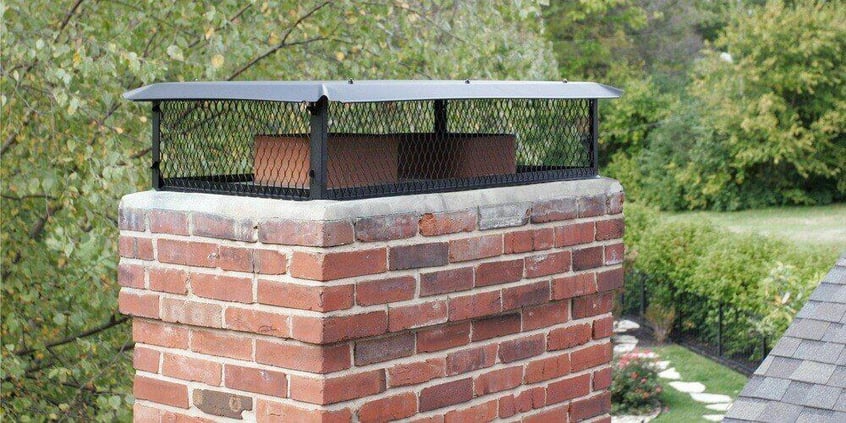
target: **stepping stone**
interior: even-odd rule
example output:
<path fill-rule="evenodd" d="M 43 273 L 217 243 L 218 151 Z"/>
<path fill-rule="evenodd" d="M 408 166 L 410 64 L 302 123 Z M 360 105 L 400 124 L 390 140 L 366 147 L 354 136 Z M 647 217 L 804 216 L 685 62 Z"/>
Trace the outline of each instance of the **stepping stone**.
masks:
<path fill-rule="evenodd" d="M 630 330 L 635 330 L 640 328 L 639 324 L 630 320 L 625 320 L 615 321 L 613 331 L 615 333 L 622 333 L 626 332 Z"/>
<path fill-rule="evenodd" d="M 629 335 L 616 335 L 611 338 L 612 343 L 617 344 L 631 344 L 635 345 L 638 343 L 638 339 L 636 337 Z"/>
<path fill-rule="evenodd" d="M 715 404 L 710 404 L 705 407 L 709 409 L 717 411 L 728 411 L 732 404 L 730 403 L 717 403 Z"/>
<path fill-rule="evenodd" d="M 670 361 L 657 361 L 656 363 L 656 367 L 661 370 L 666 370 L 668 367 L 670 363 Z"/>
<path fill-rule="evenodd" d="M 668 384 L 678 391 L 685 393 L 701 393 L 705 391 L 706 387 L 702 383 L 696 382 L 685 382 L 675 381 Z"/>
<path fill-rule="evenodd" d="M 650 416 L 628 415 L 624 415 L 620 416 L 612 416 L 612 423 L 645 423 L 653 420 L 656 416 Z"/>
<path fill-rule="evenodd" d="M 681 378 L 680 375 L 675 368 L 670 368 L 659 373 L 658 375 L 660 378 L 673 380 L 677 380 Z"/>
<path fill-rule="evenodd" d="M 709 421 L 718 422 L 722 422 L 725 416 L 726 415 L 718 414 L 710 414 L 708 415 L 703 415 L 703 418 Z"/>
<path fill-rule="evenodd" d="M 632 351 L 636 348 L 636 344 L 618 344 L 613 346 L 613 353 L 617 355 L 620 355 L 628 353 Z"/>
<path fill-rule="evenodd" d="M 694 401 L 704 403 L 725 403 L 733 401 L 730 396 L 720 394 L 700 393 L 691 393 L 690 395 Z"/>

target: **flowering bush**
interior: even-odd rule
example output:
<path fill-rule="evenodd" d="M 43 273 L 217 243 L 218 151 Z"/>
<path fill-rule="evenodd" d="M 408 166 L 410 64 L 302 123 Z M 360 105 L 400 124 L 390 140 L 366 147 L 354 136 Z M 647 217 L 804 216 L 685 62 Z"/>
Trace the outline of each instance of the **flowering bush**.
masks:
<path fill-rule="evenodd" d="M 663 389 L 658 381 L 656 359 L 658 355 L 647 350 L 642 350 L 622 355 L 615 364 L 613 369 L 611 390 L 612 394 L 612 414 L 647 414 L 661 405 L 660 396 Z"/>

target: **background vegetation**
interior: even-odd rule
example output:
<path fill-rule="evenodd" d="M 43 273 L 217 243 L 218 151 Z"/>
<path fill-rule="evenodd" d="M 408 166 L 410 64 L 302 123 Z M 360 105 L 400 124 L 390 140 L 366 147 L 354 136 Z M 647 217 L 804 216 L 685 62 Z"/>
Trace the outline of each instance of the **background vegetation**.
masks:
<path fill-rule="evenodd" d="M 621 100 L 602 104 L 601 156 L 606 174 L 625 180 L 629 199 L 673 210 L 694 208 L 728 210 L 766 205 L 828 203 L 846 198 L 844 122 L 846 9 L 825 1 L 592 0 L 566 1 L 497 0 L 489 2 L 394 0 L 160 2 L 8 0 L 0 3 L 0 146 L 2 277 L 0 420 L 126 420 L 129 416 L 132 344 L 127 320 L 116 313 L 117 205 L 122 195 L 149 187 L 149 109 L 120 99 L 124 91 L 157 81 L 258 79 L 401 78 L 592 79 L 622 87 L 627 92 Z M 657 251 L 648 262 L 651 269 L 691 278 L 706 271 L 685 260 L 665 263 Z M 684 229 L 665 235 L 631 231 L 659 242 L 686 239 L 687 230 L 713 237 L 713 229 Z M 707 250 L 714 271 L 733 272 L 739 260 L 719 261 L 726 253 L 714 247 Z M 748 274 L 755 286 L 773 267 L 762 260 Z M 750 238 L 741 247 L 719 244 L 728 250 L 751 247 L 759 241 Z M 720 295 L 730 295 L 735 280 L 726 280 Z M 805 263 L 790 271 L 807 280 Z M 784 246 L 773 246 L 770 251 L 780 255 Z M 706 246 L 692 239 L 690 249 Z"/>

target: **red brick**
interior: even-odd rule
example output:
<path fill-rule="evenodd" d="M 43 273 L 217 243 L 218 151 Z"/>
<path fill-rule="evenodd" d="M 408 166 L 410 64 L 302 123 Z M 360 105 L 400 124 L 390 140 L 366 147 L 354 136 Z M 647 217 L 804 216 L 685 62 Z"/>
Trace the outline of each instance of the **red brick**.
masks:
<path fill-rule="evenodd" d="M 609 413 L 611 409 L 611 392 L 606 392 L 589 398 L 573 401 L 570 405 L 570 421 L 577 422 L 585 420 L 600 415 Z"/>
<path fill-rule="evenodd" d="M 484 422 L 490 422 L 496 420 L 497 410 L 496 399 L 485 403 L 461 410 L 454 410 L 447 412 L 444 418 L 444 423 Z"/>
<path fill-rule="evenodd" d="M 252 242 L 256 239 L 255 234 L 256 224 L 248 219 L 236 219 L 205 213 L 193 213 L 191 217 L 193 223 L 192 228 L 192 234 L 196 236 L 206 237 L 231 240 Z"/>
<path fill-rule="evenodd" d="M 201 267 L 217 267 L 218 249 L 217 244 L 201 242 L 185 241 L 166 239 L 157 239 L 158 260 L 161 262 Z"/>
<path fill-rule="evenodd" d="M 562 277 L 553 279 L 551 284 L 552 288 L 552 300 L 560 300 L 596 293 L 596 285 L 594 280 L 595 274 L 591 272 Z"/>
<path fill-rule="evenodd" d="M 260 222 L 258 226 L 258 238 L 261 243 L 303 246 L 328 247 L 354 243 L 354 232 L 352 223 L 346 220 L 330 221 L 308 221 L 279 219 Z"/>
<path fill-rule="evenodd" d="M 412 420 L 409 420 L 409 423 L 444 423 L 444 415 L 440 414 L 435 415 L 416 418 Z"/>
<path fill-rule="evenodd" d="M 614 320 L 612 316 L 607 316 L 607 317 L 599 319 L 593 321 L 593 338 L 596 339 L 607 338 L 613 335 L 613 320 Z"/>
<path fill-rule="evenodd" d="M 488 235 L 461 239 L 453 240 L 449 242 L 449 262 L 459 262 L 497 256 L 503 254 L 503 236 L 499 234 Z"/>
<path fill-rule="evenodd" d="M 597 391 L 606 389 L 610 387 L 612 382 L 612 367 L 607 367 L 607 368 L 599 370 L 593 372 L 593 390 Z"/>
<path fill-rule="evenodd" d="M 412 332 L 399 334 L 377 339 L 370 339 L 356 342 L 354 352 L 355 366 L 365 366 L 370 364 L 382 362 L 413 355 L 415 350 L 415 336 Z"/>
<path fill-rule="evenodd" d="M 544 353 L 546 349 L 546 340 L 544 334 L 540 334 L 529 337 L 502 342 L 499 349 L 499 357 L 501 362 L 508 363 L 518 361 Z"/>
<path fill-rule="evenodd" d="M 422 362 L 418 362 L 403 364 L 398 364 L 387 369 L 389 381 L 391 387 L 413 385 L 426 382 L 433 379 L 442 377 L 446 375 L 446 362 L 445 358 L 433 358 Z"/>
<path fill-rule="evenodd" d="M 585 369 L 610 363 L 612 356 L 612 346 L 610 342 L 605 342 L 605 343 L 594 345 L 576 350 L 571 353 L 571 363 L 574 373 Z"/>
<path fill-rule="evenodd" d="M 118 267 L 118 281 L 121 286 L 126 287 L 143 289 L 145 285 L 145 271 L 144 266 L 126 263 L 121 260 Z"/>
<path fill-rule="evenodd" d="M 166 376 L 172 377 L 188 381 L 194 381 L 203 383 L 209 385 L 220 386 L 222 378 L 222 364 L 212 361 L 199 359 L 175 354 L 165 353 L 162 363 L 162 374 Z"/>
<path fill-rule="evenodd" d="M 496 360 L 497 350 L 497 344 L 487 345 L 487 346 L 472 348 L 467 348 L 451 353 L 447 356 L 446 367 L 446 374 L 451 376 L 493 366 Z"/>
<path fill-rule="evenodd" d="M 603 264 L 603 247 L 600 246 L 586 248 L 573 250 L 573 255 L 572 259 L 573 263 L 573 270 L 578 271 L 590 269 L 602 266 Z"/>
<path fill-rule="evenodd" d="M 511 389 L 521 385 L 523 377 L 523 366 L 512 367 L 496 370 L 482 374 L 476 377 L 474 383 L 475 396 L 479 396 Z"/>
<path fill-rule="evenodd" d="M 600 216 L 606 213 L 606 199 L 605 195 L 601 194 L 600 195 L 581 197 L 578 199 L 579 217 L 589 217 Z"/>
<path fill-rule="evenodd" d="M 328 346 L 320 346 L 290 341 L 269 341 L 258 339 L 256 343 L 256 351 L 255 358 L 256 362 L 284 368 L 304 371 L 314 373 L 329 373 L 347 369 L 351 367 L 350 352 L 350 345 L 346 343 Z"/>
<path fill-rule="evenodd" d="M 582 223 L 576 223 L 559 226 L 554 229 L 555 233 L 555 247 L 564 247 L 593 242 L 594 238 L 594 222 L 584 222 Z"/>
<path fill-rule="evenodd" d="M 611 312 L 613 300 L 613 292 L 606 292 L 604 293 L 600 293 L 578 297 L 574 298 L 572 309 L 573 317 L 577 319 L 581 318 L 594 316 L 606 313 Z"/>
<path fill-rule="evenodd" d="M 217 265 L 224 270 L 244 272 L 253 272 L 253 261 L 251 249 L 246 248 L 225 246 L 221 245 L 219 248 L 219 256 L 217 261 Z"/>
<path fill-rule="evenodd" d="M 419 230 L 421 235 L 426 236 L 433 236 L 463 232 L 471 232 L 476 229 L 477 213 L 475 209 L 469 209 L 455 212 L 433 213 L 427 213 L 421 216 L 419 220 Z"/>
<path fill-rule="evenodd" d="M 492 400 L 466 409 L 456 410 L 452 410 L 446 413 L 444 417 L 444 423 L 486 422 L 491 422 L 497 418 L 498 409 L 496 400 Z"/>
<path fill-rule="evenodd" d="M 502 299 L 504 311 L 529 306 L 547 303 L 550 298 L 550 285 L 548 281 L 543 281 L 509 288 L 503 290 Z"/>
<path fill-rule="evenodd" d="M 136 344 L 136 345 L 133 351 L 133 368 L 144 371 L 154 373 L 159 373 L 159 368 L 160 354 L 158 351 Z"/>
<path fill-rule="evenodd" d="M 474 269 L 470 267 L 446 270 L 420 274 L 420 291 L 419 295 L 422 297 L 447 293 L 467 290 L 473 288 L 474 284 Z"/>
<path fill-rule="evenodd" d="M 149 294 L 142 291 L 134 292 L 128 290 L 125 288 L 120 290 L 119 295 L 119 311 L 124 314 L 138 317 L 159 318 L 159 313 L 160 298 L 159 295 Z"/>
<path fill-rule="evenodd" d="M 532 223 L 542 223 L 573 219 L 578 216 L 578 206 L 575 198 L 565 198 L 563 199 L 555 199 L 538 201 L 533 204 L 531 217 Z"/>
<path fill-rule="evenodd" d="M 226 383 L 226 387 L 242 391 L 262 394 L 282 398 L 287 397 L 287 379 L 285 373 L 261 369 L 227 364 L 224 369 Z"/>
<path fill-rule="evenodd" d="M 390 248 L 390 270 L 400 270 L 420 268 L 442 266 L 448 264 L 448 253 L 449 249 L 448 244 L 444 242 L 438 243 L 431 243 L 396 246 Z"/>
<path fill-rule="evenodd" d="M 173 211 L 159 210 L 151 210 L 148 214 L 151 232 L 156 233 L 163 233 L 175 235 L 188 235 L 188 217 L 186 213 Z"/>
<path fill-rule="evenodd" d="M 514 260 L 500 261 L 481 263 L 476 267 L 475 282 L 476 287 L 520 281 L 523 276 L 523 259 L 516 259 Z"/>
<path fill-rule="evenodd" d="M 389 307 L 389 331 L 394 332 L 406 329 L 428 326 L 447 322 L 447 301 L 433 301 L 427 303 L 398 307 Z"/>
<path fill-rule="evenodd" d="M 619 193 L 609 194 L 606 203 L 606 212 L 610 215 L 622 213 L 625 197 L 624 193 L 618 192 Z"/>
<path fill-rule="evenodd" d="M 290 375 L 290 398 L 296 400 L 321 405 L 327 405 L 364 397 L 384 392 L 386 388 L 385 373 L 383 369 L 373 371 L 322 379 L 316 379 L 295 375 Z"/>
<path fill-rule="evenodd" d="M 385 311 L 381 310 L 367 313 L 323 318 L 300 316 L 292 316 L 292 337 L 306 342 L 324 344 L 373 336 L 381 335 L 387 332 L 388 326 L 388 316 Z"/>
<path fill-rule="evenodd" d="M 191 283 L 192 293 L 197 296 L 207 298 L 230 302 L 253 303 L 253 282 L 251 277 L 238 277 L 197 273 L 192 273 L 191 278 Z"/>
<path fill-rule="evenodd" d="M 470 340 L 471 326 L 470 322 L 465 322 L 457 324 L 440 326 L 434 328 L 421 330 L 416 333 L 417 353 L 434 352 L 449 349 L 469 344 Z"/>
<path fill-rule="evenodd" d="M 301 423 L 349 423 L 353 419 L 351 411 L 347 408 L 332 411 L 323 409 L 315 410 L 308 408 L 297 407 L 288 403 L 272 402 L 258 397 L 256 401 L 256 423 L 294 422 Z"/>
<path fill-rule="evenodd" d="M 504 236 L 504 252 L 507 254 L 512 254 L 544 250 L 552 248 L 554 244 L 554 232 L 553 228 L 541 228 L 543 229 L 528 230 L 506 233 Z"/>
<path fill-rule="evenodd" d="M 597 273 L 597 288 L 599 292 L 616 290 L 622 287 L 624 283 L 624 272 L 622 266 L 611 270 Z"/>
<path fill-rule="evenodd" d="M 292 277 L 324 281 L 386 272 L 387 253 L 385 248 L 342 252 L 319 252 L 311 253 L 299 251 L 295 251 L 292 258 L 291 273 Z"/>
<path fill-rule="evenodd" d="M 568 405 L 551 408 L 547 408 L 540 412 L 539 413 L 524 417 L 521 421 L 521 423 L 547 423 L 551 422 L 562 423 L 568 423 Z"/>
<path fill-rule="evenodd" d="M 132 231 L 143 232 L 146 230 L 145 213 L 143 209 L 126 208 L 120 206 L 119 211 L 119 216 L 118 223 L 119 229 Z"/>
<path fill-rule="evenodd" d="M 523 309 L 523 331 L 528 331 L 536 329 L 548 327 L 565 322 L 569 320 L 569 301 L 561 301 Z"/>
<path fill-rule="evenodd" d="M 147 377 L 146 376 L 136 375 L 134 379 L 133 389 L 133 393 L 136 399 L 145 400 L 186 409 L 189 407 L 188 400 L 188 390 L 186 385 Z"/>
<path fill-rule="evenodd" d="M 274 275 L 285 274 L 287 270 L 287 257 L 285 254 L 275 250 L 260 250 L 253 250 L 253 259 L 254 271 L 257 273 L 267 275 Z"/>
<path fill-rule="evenodd" d="M 416 215 L 408 214 L 401 214 L 399 215 L 383 216 L 364 218 L 358 219 L 355 224 L 355 230 L 356 240 L 364 242 L 385 241 L 409 238 L 413 237 L 417 234 L 418 226 Z"/>
<path fill-rule="evenodd" d="M 118 242 L 118 247 L 119 257 L 128 258 L 136 258 L 136 253 L 135 238 L 126 236 L 120 236 Z"/>
<path fill-rule="evenodd" d="M 538 409 L 544 407 L 546 392 L 544 387 L 536 387 L 525 390 L 518 394 L 501 397 L 499 401 L 499 418 L 505 418 L 510 417 L 518 413 L 524 413 L 533 409 Z"/>
<path fill-rule="evenodd" d="M 234 307 L 230 306 L 225 310 L 225 327 L 228 329 L 278 337 L 290 337 L 290 331 L 289 316 L 282 314 L 260 311 L 252 309 Z"/>
<path fill-rule="evenodd" d="M 132 322 L 132 339 L 137 343 L 161 346 L 171 348 L 184 349 L 188 349 L 188 329 L 183 327 L 163 323 L 156 321 L 141 320 L 136 318 Z"/>
<path fill-rule="evenodd" d="M 301 285 L 288 282 L 281 282 L 259 279 L 257 293 L 259 303 L 291 308 L 326 312 L 345 309 L 352 307 L 354 298 L 354 285 L 324 286 L 317 286 Z"/>
<path fill-rule="evenodd" d="M 521 328 L 521 317 L 519 313 L 511 313 L 474 321 L 473 326 L 472 340 L 475 342 L 520 332 Z"/>
<path fill-rule="evenodd" d="M 604 253 L 605 258 L 604 263 L 606 265 L 614 265 L 623 263 L 624 259 L 625 252 L 625 248 L 624 244 L 620 243 L 618 244 L 608 245 L 604 247 Z"/>
<path fill-rule="evenodd" d="M 590 324 L 578 324 L 576 325 L 553 329 L 548 336 L 548 350 L 551 351 L 565 349 L 584 344 L 590 341 L 592 333 L 592 328 Z"/>
<path fill-rule="evenodd" d="M 361 406 L 357 413 L 359 421 L 363 423 L 382 423 L 410 417 L 416 413 L 417 409 L 417 398 L 414 393 L 409 392 L 370 401 Z"/>
<path fill-rule="evenodd" d="M 383 304 L 400 301 L 410 300 L 415 297 L 416 283 L 415 277 L 409 276 L 401 276 L 391 278 L 367 281 L 358 283 L 356 287 L 356 300 L 359 305 L 366 306 L 377 304 Z"/>
<path fill-rule="evenodd" d="M 252 337 L 223 332 L 219 332 L 200 330 L 192 330 L 191 343 L 191 350 L 199 353 L 244 360 L 250 360 L 252 357 Z"/>
<path fill-rule="evenodd" d="M 183 295 L 187 294 L 189 278 L 189 273 L 182 270 L 169 268 L 149 268 L 149 286 L 151 290 L 171 293 Z"/>
<path fill-rule="evenodd" d="M 171 423 L 169 422 L 188 423 L 216 423 L 215 420 L 173 412 L 172 411 L 158 410 L 161 414 L 161 421 Z M 140 419 L 137 421 L 148 421 L 146 420 Z"/>
<path fill-rule="evenodd" d="M 623 218 L 617 218 L 615 219 L 596 221 L 596 240 L 599 241 L 615 239 L 619 239 L 623 237 L 625 225 Z"/>
<path fill-rule="evenodd" d="M 536 255 L 525 258 L 525 273 L 527 278 L 532 278 L 546 276 L 558 273 L 566 272 L 570 270 L 570 251 L 560 251 L 558 252 Z"/>
<path fill-rule="evenodd" d="M 472 378 L 467 378 L 428 387 L 421 391 L 419 399 L 419 412 L 425 412 L 445 407 L 470 401 L 473 397 L 473 385 Z"/>
<path fill-rule="evenodd" d="M 133 405 L 133 417 L 135 421 L 146 422 L 160 422 L 161 418 L 162 410 L 155 408 L 146 406 L 136 401 Z"/>
<path fill-rule="evenodd" d="M 459 321 L 473 318 L 486 316 L 499 313 L 502 309 L 502 297 L 500 290 L 495 291 L 475 293 L 459 297 L 449 298 L 449 321 Z"/>
<path fill-rule="evenodd" d="M 558 378 L 569 374 L 571 369 L 570 366 L 570 358 L 568 353 L 564 353 L 556 356 L 537 360 L 529 362 L 526 368 L 525 377 L 525 383 L 531 384 L 547 380 Z"/>
<path fill-rule="evenodd" d="M 181 323 L 196 326 L 218 328 L 222 327 L 222 306 L 214 304 L 203 303 L 192 301 L 169 298 L 163 298 L 161 302 L 161 319 L 166 322 Z"/>
<path fill-rule="evenodd" d="M 547 386 L 547 393 L 546 400 L 547 404 L 553 404 L 581 397 L 586 396 L 590 393 L 591 377 L 590 373 L 572 377 L 551 383 Z"/>
<path fill-rule="evenodd" d="M 150 238 L 136 238 L 135 242 L 136 250 L 136 258 L 144 260 L 153 260 L 154 258 L 153 240 Z"/>

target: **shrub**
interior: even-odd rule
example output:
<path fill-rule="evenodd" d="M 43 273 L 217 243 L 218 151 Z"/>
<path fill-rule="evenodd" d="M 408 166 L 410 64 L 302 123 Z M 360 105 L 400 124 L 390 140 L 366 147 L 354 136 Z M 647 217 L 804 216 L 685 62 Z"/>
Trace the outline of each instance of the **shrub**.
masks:
<path fill-rule="evenodd" d="M 615 364 L 613 369 L 611 390 L 612 394 L 612 413 L 617 415 L 622 414 L 647 414 L 661 405 L 660 398 L 662 388 L 658 380 L 658 369 L 656 363 L 656 356 L 648 351 L 637 351 L 622 355 Z"/>
<path fill-rule="evenodd" d="M 649 323 L 653 330 L 654 337 L 657 343 L 663 344 L 671 332 L 676 315 L 674 306 L 670 304 L 669 305 L 656 301 L 648 305 L 644 316 Z"/>

